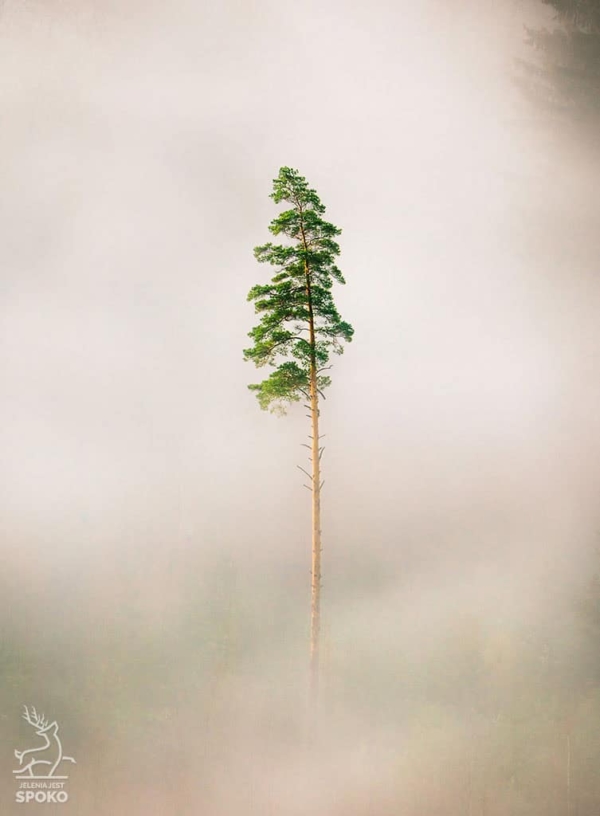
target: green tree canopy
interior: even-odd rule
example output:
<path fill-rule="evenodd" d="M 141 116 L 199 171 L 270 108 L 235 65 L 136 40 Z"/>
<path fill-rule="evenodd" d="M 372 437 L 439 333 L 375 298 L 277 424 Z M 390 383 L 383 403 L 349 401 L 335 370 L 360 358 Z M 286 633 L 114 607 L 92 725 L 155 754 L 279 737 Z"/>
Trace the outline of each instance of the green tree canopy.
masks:
<path fill-rule="evenodd" d="M 321 393 L 331 382 L 326 373 L 331 353 L 343 353 L 342 341 L 352 341 L 353 328 L 341 318 L 333 300 L 332 289 L 334 282 L 344 284 L 345 280 L 335 261 L 340 251 L 336 238 L 342 231 L 324 219 L 325 208 L 316 193 L 296 170 L 282 166 L 270 197 L 277 203 L 283 202 L 292 205 L 271 222 L 269 229 L 272 235 L 285 237 L 288 242 L 281 244 L 267 243 L 254 249 L 254 255 L 259 262 L 273 265 L 277 269 L 269 284 L 253 286 L 247 299 L 253 302 L 260 321 L 249 334 L 254 344 L 244 351 L 244 358 L 260 367 L 267 365 L 275 368 L 266 379 L 248 387 L 257 394 L 261 408 L 284 412 L 285 404 L 309 397 L 312 366 L 316 379 L 317 390 Z"/>

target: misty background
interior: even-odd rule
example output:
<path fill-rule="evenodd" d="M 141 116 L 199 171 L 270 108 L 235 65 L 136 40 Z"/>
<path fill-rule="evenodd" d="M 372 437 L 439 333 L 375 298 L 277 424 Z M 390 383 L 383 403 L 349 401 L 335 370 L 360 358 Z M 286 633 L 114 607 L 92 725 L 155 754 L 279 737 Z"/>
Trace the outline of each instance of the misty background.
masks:
<path fill-rule="evenodd" d="M 0 577 L 1 767 L 2 813 L 14 811 L 13 751 L 32 739 L 19 714 L 30 703 L 59 721 L 65 749 L 77 757 L 64 810 L 76 814 L 442 814 L 592 814 L 599 805 L 600 675 L 589 637 L 590 578 L 599 568 L 600 387 L 598 150 L 576 126 L 544 116 L 519 90 L 517 60 L 531 57 L 523 27 L 553 25 L 550 8 L 535 2 L 396 3 L 148 2 L 4 1 L 0 8 L 1 520 Z M 255 318 L 245 295 L 269 274 L 251 256 L 278 210 L 268 196 L 280 165 L 297 168 L 317 190 L 333 223 L 342 228 L 340 266 L 348 282 L 335 293 L 340 311 L 355 327 L 355 340 L 337 360 L 321 415 L 325 438 L 323 514 L 323 718 L 319 745 L 307 747 L 304 735 L 310 586 L 309 494 L 302 486 L 308 423 L 300 407 L 281 419 L 260 411 L 246 385 L 262 378 L 241 356 Z M 569 735 L 569 773 L 566 769 L 565 734 L 579 733 L 579 760 Z"/>

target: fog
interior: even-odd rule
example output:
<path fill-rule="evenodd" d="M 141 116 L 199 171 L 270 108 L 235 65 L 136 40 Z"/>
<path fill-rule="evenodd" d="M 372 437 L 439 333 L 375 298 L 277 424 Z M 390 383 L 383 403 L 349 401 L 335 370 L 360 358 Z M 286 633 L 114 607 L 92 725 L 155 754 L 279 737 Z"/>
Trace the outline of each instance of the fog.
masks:
<path fill-rule="evenodd" d="M 523 728 L 529 742 L 512 749 L 537 758 L 546 799 L 515 799 L 518 776 L 481 770 L 499 765 L 488 731 L 505 696 L 535 706 L 539 640 L 570 665 L 569 690 L 585 675 L 575 611 L 596 561 L 600 464 L 598 212 L 599 155 L 575 129 L 549 124 L 518 91 L 514 66 L 526 51 L 523 25 L 550 24 L 548 9 L 533 2 L 396 3 L 148 2 L 5 0 L 0 7 L 1 443 L 2 783 L 2 813 L 16 812 L 13 749 L 30 746 L 32 731 L 20 718 L 23 705 L 34 705 L 59 721 L 63 742 L 76 757 L 62 811 L 84 816 L 291 814 L 575 813 L 556 767 L 542 757 L 550 732 Z M 268 196 L 280 165 L 299 168 L 327 206 L 327 218 L 342 228 L 340 265 L 348 284 L 336 289 L 336 302 L 356 335 L 335 365 L 321 415 L 325 439 L 323 514 L 323 696 L 317 742 L 306 738 L 306 706 L 310 560 L 310 503 L 297 464 L 305 465 L 308 423 L 300 407 L 282 419 L 261 411 L 246 386 L 262 378 L 241 356 L 255 318 L 245 295 L 269 274 L 251 256 L 278 210 Z M 572 717 L 590 720 L 587 702 Z"/>

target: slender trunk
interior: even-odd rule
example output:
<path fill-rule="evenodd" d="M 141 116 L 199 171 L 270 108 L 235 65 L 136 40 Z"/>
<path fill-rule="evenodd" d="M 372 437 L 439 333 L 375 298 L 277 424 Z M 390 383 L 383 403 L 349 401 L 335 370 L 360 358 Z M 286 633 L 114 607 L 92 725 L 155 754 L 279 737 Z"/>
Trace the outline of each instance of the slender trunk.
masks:
<path fill-rule="evenodd" d="M 566 737 L 566 802 L 567 816 L 571 816 L 571 745 L 570 731 Z"/>
<path fill-rule="evenodd" d="M 319 416 L 316 345 L 315 316 L 313 306 L 311 272 L 306 254 L 304 264 L 308 312 L 308 321 L 310 353 L 309 389 L 311 428 L 311 450 L 312 526 L 311 598 L 310 643 L 310 666 L 309 701 L 312 714 L 316 718 L 319 694 L 320 654 L 321 563 L 321 534 L 320 501 L 321 492 Z M 303 224 L 301 222 L 301 233 L 304 250 L 308 254 L 308 244 Z"/>
<path fill-rule="evenodd" d="M 316 709 L 318 700 L 320 651 L 320 605 L 321 575 L 321 532 L 320 509 L 321 478 L 320 471 L 319 418 L 316 365 L 313 361 L 311 365 L 310 384 L 310 407 L 312 438 L 311 443 L 312 475 L 312 555 L 311 578 L 311 613 L 310 636 L 310 699 L 312 708 Z M 314 329 L 311 325 L 311 333 L 314 338 Z"/>
<path fill-rule="evenodd" d="M 472 747 L 469 752 L 468 765 L 468 788 L 467 811 L 467 816 L 473 816 L 474 792 L 474 750 Z"/>

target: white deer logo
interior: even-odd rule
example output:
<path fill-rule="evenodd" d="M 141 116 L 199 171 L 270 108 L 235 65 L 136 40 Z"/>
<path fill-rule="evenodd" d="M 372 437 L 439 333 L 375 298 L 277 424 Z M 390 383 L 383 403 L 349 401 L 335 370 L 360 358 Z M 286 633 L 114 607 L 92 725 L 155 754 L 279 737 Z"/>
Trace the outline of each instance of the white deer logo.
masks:
<path fill-rule="evenodd" d="M 58 736 L 59 727 L 56 721 L 49 723 L 43 716 L 38 714 L 33 706 L 29 712 L 28 706 L 24 706 L 23 718 L 36 729 L 36 734 L 45 740 L 45 743 L 34 748 L 22 751 L 15 750 L 14 754 L 22 767 L 12 772 L 18 774 L 17 778 L 46 778 L 67 779 L 67 776 L 55 776 L 55 772 L 61 762 L 68 761 L 76 764 L 74 758 L 64 755 L 61 742 Z M 33 755 L 23 767 L 24 759 L 29 755 L 41 754 L 49 750 L 50 759 L 37 759 Z M 43 774 L 34 773 L 34 767 L 43 765 L 47 773 Z"/>

